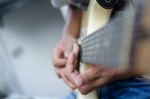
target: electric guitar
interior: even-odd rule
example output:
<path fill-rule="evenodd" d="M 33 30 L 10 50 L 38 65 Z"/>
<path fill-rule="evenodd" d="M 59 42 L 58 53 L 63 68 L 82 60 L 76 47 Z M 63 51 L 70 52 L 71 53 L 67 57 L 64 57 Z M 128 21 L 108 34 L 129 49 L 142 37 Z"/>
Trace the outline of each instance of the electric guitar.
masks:
<path fill-rule="evenodd" d="M 80 47 L 80 72 L 82 73 L 92 66 L 89 64 L 98 64 L 103 65 L 108 67 L 121 68 L 128 68 L 131 66 L 136 66 L 139 68 L 140 72 L 149 72 L 148 68 L 150 65 L 150 18 L 149 5 L 150 1 L 148 0 L 136 0 L 132 7 L 129 3 L 126 7 L 125 7 L 123 11 L 119 12 L 118 13 L 114 18 L 110 19 L 111 14 L 114 7 L 117 2 L 120 2 L 117 0 L 91 0 L 90 3 L 88 10 L 84 12 L 82 21 L 81 32 L 81 38 L 79 41 Z M 98 96 L 96 90 L 95 90 L 86 95 L 83 95 L 78 92 L 77 99 L 98 99 Z"/>

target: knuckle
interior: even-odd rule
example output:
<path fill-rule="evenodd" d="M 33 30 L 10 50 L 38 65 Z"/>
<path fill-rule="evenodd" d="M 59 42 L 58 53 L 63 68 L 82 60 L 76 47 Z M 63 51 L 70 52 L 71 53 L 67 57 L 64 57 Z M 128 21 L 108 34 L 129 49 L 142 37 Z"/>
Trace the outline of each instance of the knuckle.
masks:
<path fill-rule="evenodd" d="M 86 95 L 89 93 L 88 90 L 84 89 L 85 88 L 80 88 L 79 90 L 81 94 Z"/>
<path fill-rule="evenodd" d="M 53 65 L 56 67 L 58 67 L 58 63 L 54 60 L 53 61 Z"/>
<path fill-rule="evenodd" d="M 83 78 L 85 82 L 87 82 L 91 81 L 94 77 L 95 76 L 91 73 L 87 74 L 83 77 Z"/>
<path fill-rule="evenodd" d="M 70 86 L 70 87 L 73 91 L 75 88 L 75 86 Z"/>
<path fill-rule="evenodd" d="M 56 60 L 54 58 L 53 63 L 53 64 L 55 68 L 64 67 L 64 64 L 61 64 Z"/>
<path fill-rule="evenodd" d="M 94 84 L 89 84 L 85 86 L 80 88 L 79 91 L 80 89 L 81 94 L 86 95 L 87 94 L 93 90 L 97 88 Z"/>

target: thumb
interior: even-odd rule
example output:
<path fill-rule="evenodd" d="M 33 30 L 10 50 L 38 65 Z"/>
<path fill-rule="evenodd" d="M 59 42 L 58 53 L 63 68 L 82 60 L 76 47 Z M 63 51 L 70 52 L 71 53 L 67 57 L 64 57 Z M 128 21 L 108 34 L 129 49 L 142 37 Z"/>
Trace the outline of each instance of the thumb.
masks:
<path fill-rule="evenodd" d="M 81 87 L 86 84 L 94 80 L 98 77 L 99 77 L 100 73 L 100 69 L 99 69 L 96 67 L 92 67 L 90 68 L 85 72 L 79 75 L 78 76 L 75 81 L 75 83 L 77 87 Z"/>

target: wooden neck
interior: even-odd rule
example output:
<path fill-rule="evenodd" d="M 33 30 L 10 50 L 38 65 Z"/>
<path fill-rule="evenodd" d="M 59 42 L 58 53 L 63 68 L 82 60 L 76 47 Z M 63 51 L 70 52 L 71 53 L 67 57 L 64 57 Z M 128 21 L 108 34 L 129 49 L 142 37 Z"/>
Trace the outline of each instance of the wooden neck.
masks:
<path fill-rule="evenodd" d="M 123 12 L 125 13 L 120 14 L 114 18 L 111 22 L 101 29 L 100 29 L 84 38 L 81 41 L 81 51 L 80 58 L 81 62 L 91 64 L 98 64 L 106 66 L 111 66 L 109 67 L 116 66 L 128 66 L 132 64 L 135 64 L 135 59 L 133 59 L 136 55 L 134 54 L 136 47 L 141 39 L 147 39 L 144 37 L 150 38 L 150 32 L 145 28 L 143 24 L 141 26 L 141 20 L 143 20 L 145 16 L 143 16 L 144 8 L 144 6 L 140 5 L 143 7 L 139 7 L 139 5 L 136 5 L 136 11 L 135 11 L 132 9 L 127 9 Z"/>
<path fill-rule="evenodd" d="M 131 27 L 133 27 L 133 22 L 131 21 L 134 17 L 134 14 L 129 12 L 127 13 L 130 15 L 120 15 L 111 21 L 111 22 L 101 29 L 89 35 L 83 39 L 81 41 L 81 62 L 92 64 L 102 64 L 108 66 L 113 66 L 128 65 L 125 63 L 128 63 L 129 60 L 128 59 L 129 55 L 127 53 L 129 53 L 130 47 L 131 45 L 132 31 Z M 124 55 L 121 54 L 124 52 Z M 128 38 L 128 42 L 126 41 Z M 127 22 L 125 23 L 122 22 Z M 126 27 L 123 26 L 125 25 Z M 126 12 L 125 14 L 127 14 Z M 125 52 L 126 49 L 126 53 Z M 115 55 L 115 59 L 114 57 Z M 126 61 L 125 60 L 126 58 Z"/>

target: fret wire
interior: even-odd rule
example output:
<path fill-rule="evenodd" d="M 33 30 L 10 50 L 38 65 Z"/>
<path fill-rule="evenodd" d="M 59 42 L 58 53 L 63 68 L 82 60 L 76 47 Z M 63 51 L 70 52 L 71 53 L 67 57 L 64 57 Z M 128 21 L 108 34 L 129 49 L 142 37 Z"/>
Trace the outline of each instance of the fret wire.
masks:
<path fill-rule="evenodd" d="M 105 27 L 88 36 L 81 40 L 81 59 L 83 62 L 94 63 L 99 63 L 107 65 L 119 65 L 122 63 L 119 63 L 120 55 L 119 55 L 121 51 L 121 47 L 127 47 L 130 45 L 121 43 L 125 41 L 121 40 L 125 38 L 128 39 L 128 37 L 125 37 L 123 36 L 126 32 L 125 28 L 130 26 L 131 28 L 132 26 L 133 30 L 132 29 L 128 29 L 127 31 L 133 33 L 134 33 L 132 36 L 133 39 L 138 39 L 142 37 L 147 36 L 149 39 L 150 37 L 150 31 L 142 31 L 145 29 L 140 25 L 142 24 L 138 22 L 137 23 L 139 24 L 135 24 L 134 21 L 135 20 L 131 21 L 130 18 L 135 17 L 135 13 L 130 12 L 126 11 L 130 14 L 128 15 L 124 15 L 126 14 L 120 15 L 112 21 Z M 135 29 L 138 29 L 138 32 L 141 32 L 136 34 L 133 32 L 135 32 Z M 141 30 L 140 31 L 139 27 L 142 27 Z M 108 40 L 105 38 L 107 38 L 111 41 L 106 41 Z M 138 9 L 138 13 L 140 12 Z M 108 42 L 110 42 L 110 46 L 109 44 Z M 122 44 L 124 45 L 121 45 Z M 110 61 L 107 61 L 108 60 Z M 142 29 L 143 28 L 143 30 Z"/>

